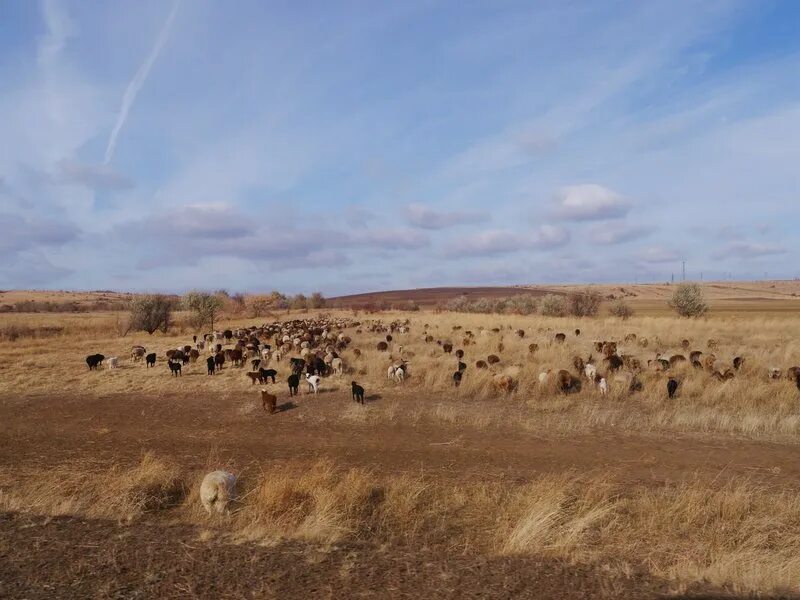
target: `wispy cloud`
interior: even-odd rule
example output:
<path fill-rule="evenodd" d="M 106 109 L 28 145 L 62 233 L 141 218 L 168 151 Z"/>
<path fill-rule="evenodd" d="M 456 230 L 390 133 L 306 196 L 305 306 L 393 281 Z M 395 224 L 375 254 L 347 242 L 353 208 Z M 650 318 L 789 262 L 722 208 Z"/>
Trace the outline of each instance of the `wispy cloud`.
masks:
<path fill-rule="evenodd" d="M 563 220 L 584 221 L 611 219 L 625 216 L 631 209 L 632 203 L 614 191 L 597 184 L 581 184 L 562 188 L 557 195 L 557 206 L 555 210 L 555 216 Z"/>
<path fill-rule="evenodd" d="M 413 226 L 418 228 L 434 230 L 438 230 L 459 225 L 477 223 L 489 220 L 489 216 L 487 212 L 469 211 L 438 211 L 425 205 L 419 204 L 410 204 L 406 210 L 406 215 L 408 223 Z"/>
<path fill-rule="evenodd" d="M 168 38 L 181 0 L 175 0 L 168 16 L 156 39 L 152 49 L 131 80 L 125 90 L 117 118 L 108 140 L 104 160 L 106 164 L 110 163 L 115 152 L 119 136 L 138 94 L 145 82 L 156 60 Z"/>

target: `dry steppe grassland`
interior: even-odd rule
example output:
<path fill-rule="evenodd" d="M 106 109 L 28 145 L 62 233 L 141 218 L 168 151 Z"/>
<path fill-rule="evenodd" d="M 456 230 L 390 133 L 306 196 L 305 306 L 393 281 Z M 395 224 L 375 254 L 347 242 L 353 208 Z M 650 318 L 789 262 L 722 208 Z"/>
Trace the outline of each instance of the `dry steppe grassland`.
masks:
<path fill-rule="evenodd" d="M 756 312 L 746 302 L 744 311 L 725 310 L 701 319 L 684 319 L 650 310 L 629 319 L 462 314 L 429 310 L 354 315 L 350 310 L 276 314 L 279 320 L 329 315 L 356 318 L 363 325 L 344 330 L 354 340 L 342 354 L 348 373 L 323 379 L 322 394 L 290 398 L 285 382 L 288 362 L 277 363 L 278 383 L 264 386 L 278 396 L 279 412 L 271 416 L 260 410 L 260 385 L 252 386 L 243 369 L 228 367 L 213 377 L 206 376 L 204 355 L 177 379 L 169 374 L 163 352 L 191 341 L 192 330 L 181 322 L 168 334 L 118 334 L 120 313 L 0 314 L 0 329 L 15 326 L 29 331 L 58 327 L 60 332 L 0 341 L 0 511 L 10 516 L 3 522 L 4 538 L 22 544 L 43 519 L 68 518 L 70 523 L 114 522 L 114 531 L 143 532 L 154 522 L 165 531 L 192 531 L 186 543 L 193 548 L 241 549 L 251 557 L 292 549 L 307 558 L 308 570 L 345 548 L 360 561 L 401 556 L 413 580 L 415 558 L 432 551 L 441 563 L 477 557 L 487 561 L 540 560 L 566 565 L 566 578 L 592 568 L 598 583 L 587 588 L 597 597 L 700 592 L 789 595 L 800 585 L 800 391 L 789 378 L 769 379 L 767 369 L 800 365 L 800 321 L 796 309 Z M 20 558 L 9 541 L 0 543 L 0 557 L 15 561 L 16 577 L 0 568 L 0 586 L 29 591 L 46 582 L 94 594 L 135 589 L 177 595 L 198 572 L 181 570 L 182 584 L 149 576 L 170 564 L 150 565 L 138 575 L 124 575 L 107 564 L 86 564 L 105 585 L 60 580 Z M 586 382 L 579 393 L 564 395 L 538 375 L 549 369 L 574 371 L 573 357 L 593 358 L 604 372 L 594 340 L 619 340 L 619 352 L 640 359 L 642 390 L 633 392 L 610 376 L 608 396 Z M 209 518 L 198 503 L 199 483 L 206 471 L 224 467 L 240 475 L 238 501 L 230 515 Z M 688 354 L 681 342 L 725 361 L 746 358 L 732 379 L 721 381 L 683 362 L 665 373 L 646 367 L 656 355 Z M 375 349 L 386 333 L 367 331 L 366 322 L 407 321 L 409 333 L 395 333 L 388 353 Z M 458 361 L 435 341 L 447 341 L 464 350 L 467 366 L 460 388 L 451 380 Z M 120 357 L 120 369 L 89 371 L 83 359 L 94 352 Z M 154 370 L 127 358 L 134 343 L 160 355 Z M 401 358 L 408 360 L 409 377 L 401 384 L 387 378 L 387 367 Z M 511 394 L 495 389 L 493 375 L 511 373 L 517 385 Z M 337 586 L 357 586 L 358 570 L 336 569 Z M 362 407 L 350 399 L 351 379 L 366 387 L 368 402 Z M 266 320 L 230 316 L 220 322 L 224 328 L 260 324 Z M 459 596 L 459 582 L 448 580 L 429 594 Z M 485 596 L 511 593 L 487 574 Z M 494 353 L 501 361 L 491 369 L 477 370 L 474 364 Z M 667 378 L 681 381 L 676 399 L 666 397 Z M 537 589 L 536 568 L 525 563 L 532 591 Z M 261 590 L 268 596 L 281 584 L 277 579 Z M 563 345 L 552 342 L 560 331 L 567 335 Z M 463 344 L 467 329 L 475 334 L 473 343 Z M 298 595 L 310 583 L 292 582 Z"/>

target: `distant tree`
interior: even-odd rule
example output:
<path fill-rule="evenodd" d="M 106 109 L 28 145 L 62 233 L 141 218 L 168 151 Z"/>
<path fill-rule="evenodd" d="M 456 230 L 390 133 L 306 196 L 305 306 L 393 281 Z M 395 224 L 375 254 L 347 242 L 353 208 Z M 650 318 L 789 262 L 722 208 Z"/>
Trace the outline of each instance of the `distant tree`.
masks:
<path fill-rule="evenodd" d="M 681 316 L 692 317 L 698 317 L 703 315 L 708 311 L 709 307 L 705 300 L 704 294 L 701 286 L 695 283 L 680 283 L 669 301 L 669 305 Z"/>
<path fill-rule="evenodd" d="M 191 291 L 184 295 L 182 301 L 183 307 L 187 310 L 193 313 L 193 323 L 195 327 L 200 328 L 208 324 L 213 331 L 214 324 L 218 314 L 224 306 L 224 302 L 220 295 L 197 291 Z"/>
<path fill-rule="evenodd" d="M 582 290 L 570 292 L 567 296 L 567 306 L 570 314 L 577 317 L 596 316 L 599 310 L 602 300 L 602 295 L 595 290 L 587 288 Z"/>
<path fill-rule="evenodd" d="M 324 308 L 326 304 L 326 300 L 320 292 L 313 292 L 308 301 L 308 308 L 317 309 Z"/>
<path fill-rule="evenodd" d="M 166 334 L 171 324 L 171 315 L 174 303 L 173 299 L 162 294 L 137 296 L 130 302 L 130 318 L 127 330 L 144 331 L 151 335 L 159 329 Z"/>
<path fill-rule="evenodd" d="M 304 294 L 300 293 L 291 298 L 290 304 L 290 308 L 297 310 L 304 309 L 308 308 L 308 300 Z"/>
<path fill-rule="evenodd" d="M 623 299 L 621 297 L 610 304 L 609 313 L 613 316 L 618 317 L 625 320 L 633 316 L 634 312 L 631 306 Z"/>
<path fill-rule="evenodd" d="M 540 311 L 543 316 L 565 316 L 567 313 L 567 307 L 565 299 L 563 296 L 554 294 L 547 294 L 542 299 L 540 305 Z"/>

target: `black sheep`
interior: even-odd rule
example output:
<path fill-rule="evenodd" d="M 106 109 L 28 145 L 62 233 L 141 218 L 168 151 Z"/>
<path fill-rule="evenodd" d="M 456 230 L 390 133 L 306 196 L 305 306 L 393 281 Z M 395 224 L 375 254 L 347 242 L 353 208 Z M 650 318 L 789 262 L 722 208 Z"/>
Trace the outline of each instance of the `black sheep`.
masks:
<path fill-rule="evenodd" d="M 674 398 L 679 385 L 679 382 L 673 378 L 670 378 L 667 383 L 668 398 L 672 399 Z"/>
<path fill-rule="evenodd" d="M 463 375 L 463 371 L 459 370 L 455 372 L 454 372 L 452 377 L 453 377 L 454 386 L 459 387 L 461 383 Z"/>
<path fill-rule="evenodd" d="M 218 371 L 222 369 L 225 362 L 225 356 L 223 352 L 218 352 L 214 357 L 215 367 Z"/>
<path fill-rule="evenodd" d="M 94 354 L 86 357 L 86 362 L 90 370 L 96 370 L 98 366 L 100 366 L 105 358 L 105 356 L 101 354 Z"/>
<path fill-rule="evenodd" d="M 169 360 L 168 363 L 169 368 L 172 374 L 176 377 L 183 374 L 181 373 L 182 363 L 179 361 Z"/>
<path fill-rule="evenodd" d="M 215 371 L 215 357 L 211 356 L 210 355 L 207 359 L 207 374 L 210 375 L 214 375 Z"/>
<path fill-rule="evenodd" d="M 298 394 L 300 378 L 298 373 L 294 373 L 287 378 L 287 382 L 289 387 L 290 395 L 291 396 Z"/>
<path fill-rule="evenodd" d="M 155 366 L 156 361 L 157 357 L 156 353 L 149 353 L 151 354 L 147 354 L 145 358 L 146 362 L 146 368 L 153 367 Z"/>
<path fill-rule="evenodd" d="M 364 388 L 356 383 L 355 381 L 351 381 L 352 390 L 352 394 L 353 400 L 363 405 L 364 403 Z"/>
<path fill-rule="evenodd" d="M 261 368 L 259 372 L 262 380 L 265 382 L 271 378 L 273 385 L 276 381 L 275 380 L 277 373 L 276 369 L 265 369 Z"/>

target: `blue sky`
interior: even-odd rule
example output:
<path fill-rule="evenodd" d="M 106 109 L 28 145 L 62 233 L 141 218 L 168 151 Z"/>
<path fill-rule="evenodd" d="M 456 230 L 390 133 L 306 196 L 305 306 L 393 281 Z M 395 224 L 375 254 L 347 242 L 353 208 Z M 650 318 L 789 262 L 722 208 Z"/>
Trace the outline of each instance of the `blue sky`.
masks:
<path fill-rule="evenodd" d="M 435 2 L 292 2 L 8 0 L 0 4 L 0 192 L 0 288 L 115 289 L 181 291 L 192 287 L 337 293 L 412 287 L 522 283 L 665 281 L 686 260 L 689 277 L 784 278 L 800 276 L 800 237 L 795 233 L 800 199 L 800 3 L 791 1 Z"/>

